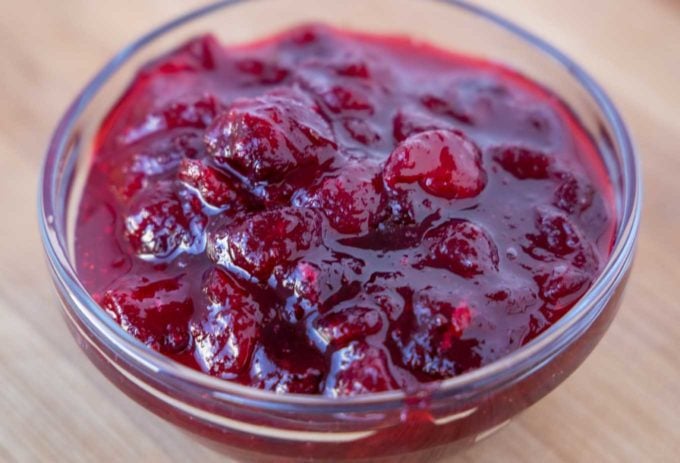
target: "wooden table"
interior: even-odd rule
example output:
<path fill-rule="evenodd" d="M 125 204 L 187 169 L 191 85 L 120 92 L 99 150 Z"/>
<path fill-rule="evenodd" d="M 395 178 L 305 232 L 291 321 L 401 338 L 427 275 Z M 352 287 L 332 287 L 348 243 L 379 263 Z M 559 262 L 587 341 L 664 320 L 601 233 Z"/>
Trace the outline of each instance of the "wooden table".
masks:
<path fill-rule="evenodd" d="M 680 3 L 676 0 L 486 0 L 482 2 L 531 29 L 577 58 L 608 89 L 631 129 L 644 165 L 646 186 L 644 217 L 637 261 L 622 308 L 608 335 L 584 365 L 563 385 L 492 438 L 450 461 L 461 462 L 680 462 L 680 212 Z M 152 26 L 202 2 L 185 0 L 120 0 L 103 3 L 89 0 L 3 0 L 0 17 L 0 292 L 0 462 L 142 462 L 226 461 L 124 397 L 95 370 L 78 350 L 63 324 L 43 260 L 35 213 L 37 178 L 45 146 L 58 118 L 76 92 L 115 50 Z"/>

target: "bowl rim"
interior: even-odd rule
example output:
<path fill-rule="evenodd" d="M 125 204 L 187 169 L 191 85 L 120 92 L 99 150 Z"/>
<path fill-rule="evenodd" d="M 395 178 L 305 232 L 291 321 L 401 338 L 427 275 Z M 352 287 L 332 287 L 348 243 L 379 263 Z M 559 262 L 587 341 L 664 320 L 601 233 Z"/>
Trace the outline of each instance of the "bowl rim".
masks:
<path fill-rule="evenodd" d="M 260 408 L 300 410 L 302 406 L 305 412 L 335 413 L 339 411 L 388 409 L 402 404 L 407 397 L 416 391 L 397 390 L 340 398 L 306 394 L 280 394 L 216 378 L 182 365 L 151 349 L 127 333 L 105 313 L 81 284 L 70 261 L 59 225 L 54 219 L 60 207 L 55 196 L 58 168 L 62 163 L 68 137 L 81 113 L 103 85 L 131 56 L 157 38 L 189 22 L 218 10 L 248 0 L 220 0 L 190 11 L 146 33 L 119 51 L 87 84 L 65 112 L 51 138 L 41 172 L 38 206 L 40 233 L 50 269 L 56 283 L 66 289 L 77 303 L 78 315 L 87 326 L 106 338 L 115 349 L 142 366 L 167 378 L 202 388 L 212 393 L 209 400 L 233 400 Z M 631 262 L 640 223 L 642 186 L 639 162 L 622 118 L 608 96 L 589 74 L 566 55 L 534 34 L 490 11 L 462 0 L 434 0 L 460 9 L 505 30 L 556 61 L 583 86 L 611 126 L 623 160 L 622 171 L 624 189 L 622 215 L 616 229 L 617 240 L 606 265 L 591 287 L 567 313 L 538 337 L 510 354 L 475 370 L 447 379 L 423 385 L 435 397 L 466 395 L 503 384 L 539 366 L 572 340 L 569 335 L 577 324 L 588 317 L 602 299 L 608 297 L 625 276 Z"/>

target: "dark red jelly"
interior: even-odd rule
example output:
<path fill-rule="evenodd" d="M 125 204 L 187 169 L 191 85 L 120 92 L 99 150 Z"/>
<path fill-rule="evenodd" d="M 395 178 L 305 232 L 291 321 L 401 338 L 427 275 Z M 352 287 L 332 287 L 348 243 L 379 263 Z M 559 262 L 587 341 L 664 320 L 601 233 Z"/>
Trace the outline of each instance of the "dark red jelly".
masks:
<path fill-rule="evenodd" d="M 372 36 L 307 25 L 255 44 L 224 48 L 211 36 L 199 37 L 144 66 L 101 127 L 76 226 L 76 253 L 79 273 L 86 287 L 121 327 L 146 345 L 207 374 L 272 391 L 343 396 L 403 388 L 458 375 L 499 359 L 535 338 L 568 311 L 596 279 L 613 245 L 615 219 L 611 187 L 595 146 L 577 120 L 555 95 L 533 82 L 497 64 L 449 53 L 405 38 Z"/>

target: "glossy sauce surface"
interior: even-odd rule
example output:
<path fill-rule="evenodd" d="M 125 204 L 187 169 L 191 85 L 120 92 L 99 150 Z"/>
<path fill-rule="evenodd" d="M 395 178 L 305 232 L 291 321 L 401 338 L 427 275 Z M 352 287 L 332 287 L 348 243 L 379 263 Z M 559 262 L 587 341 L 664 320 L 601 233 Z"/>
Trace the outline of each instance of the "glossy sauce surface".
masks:
<path fill-rule="evenodd" d="M 564 315 L 591 285 L 605 263 L 613 243 L 615 219 L 611 188 L 595 147 L 577 121 L 555 95 L 506 68 L 477 59 L 451 54 L 405 38 L 370 36 L 315 25 L 301 27 L 253 45 L 226 48 L 210 36 L 199 37 L 144 66 L 101 127 L 76 226 L 76 256 L 81 280 L 104 309 L 126 330 L 147 345 L 187 365 L 222 378 L 280 392 L 345 396 L 405 387 L 454 376 L 492 362 L 528 342 Z"/>

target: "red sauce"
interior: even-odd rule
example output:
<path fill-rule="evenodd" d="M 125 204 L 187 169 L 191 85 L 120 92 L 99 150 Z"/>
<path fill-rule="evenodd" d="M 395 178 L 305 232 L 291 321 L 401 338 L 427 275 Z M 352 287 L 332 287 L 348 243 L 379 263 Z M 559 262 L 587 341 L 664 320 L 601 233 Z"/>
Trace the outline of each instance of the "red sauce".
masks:
<path fill-rule="evenodd" d="M 275 391 L 343 396 L 400 388 L 452 377 L 490 363 L 526 344 L 563 316 L 587 290 L 607 259 L 613 243 L 615 219 L 611 188 L 597 150 L 580 124 L 554 94 L 501 65 L 450 53 L 403 38 L 366 35 L 307 25 L 251 45 L 224 48 L 210 35 L 199 37 L 144 66 L 101 127 L 89 177 L 83 193 L 76 230 L 76 252 L 79 276 L 98 302 L 129 334 L 177 361 L 220 378 Z"/>

